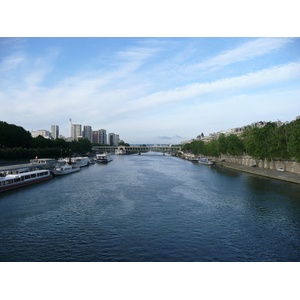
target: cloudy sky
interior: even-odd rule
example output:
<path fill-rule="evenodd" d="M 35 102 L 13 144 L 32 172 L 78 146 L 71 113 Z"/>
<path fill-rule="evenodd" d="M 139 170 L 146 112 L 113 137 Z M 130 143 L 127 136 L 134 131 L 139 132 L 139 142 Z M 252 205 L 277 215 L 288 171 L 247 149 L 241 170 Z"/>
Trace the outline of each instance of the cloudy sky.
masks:
<path fill-rule="evenodd" d="M 50 125 L 59 125 L 61 135 L 69 136 L 69 118 L 75 124 L 90 125 L 95 130 L 102 129 L 119 134 L 121 139 L 131 144 L 148 143 L 176 143 L 193 138 L 202 133 L 207 134 L 249 124 L 256 121 L 291 121 L 300 114 L 300 38 L 277 37 L 269 38 L 218 38 L 214 37 L 190 38 L 141 38 L 137 37 L 129 38 L 87 38 L 50 38 L 0 37 L 0 121 L 21 126 L 30 131 L 43 129 L 50 130 Z"/>

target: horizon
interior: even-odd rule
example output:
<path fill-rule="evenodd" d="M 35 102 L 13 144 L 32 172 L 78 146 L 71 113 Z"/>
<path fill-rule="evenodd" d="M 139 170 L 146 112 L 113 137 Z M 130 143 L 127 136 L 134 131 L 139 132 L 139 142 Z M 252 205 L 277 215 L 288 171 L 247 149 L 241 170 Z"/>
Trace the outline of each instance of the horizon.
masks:
<path fill-rule="evenodd" d="M 259 121 L 292 121 L 299 115 L 300 73 L 300 38 L 213 38 L 27 38 L 0 38 L 0 101 L 2 105 L 0 120 L 22 126 L 26 131 L 49 130 L 51 125 L 58 125 L 61 136 L 69 137 L 69 119 L 72 118 L 72 123 L 91 126 L 93 130 L 103 129 L 119 134 L 120 139 L 130 144 L 175 144 L 195 138 L 203 132 L 205 136 L 215 132 L 243 126 Z"/>

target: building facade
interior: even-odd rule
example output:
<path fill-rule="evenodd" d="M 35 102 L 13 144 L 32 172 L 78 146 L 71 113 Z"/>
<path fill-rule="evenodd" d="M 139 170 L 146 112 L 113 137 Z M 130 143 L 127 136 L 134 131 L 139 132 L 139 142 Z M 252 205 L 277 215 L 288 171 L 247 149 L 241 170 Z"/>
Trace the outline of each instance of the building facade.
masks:
<path fill-rule="evenodd" d="M 98 131 L 92 131 L 92 143 L 99 143 L 98 135 Z"/>
<path fill-rule="evenodd" d="M 113 133 L 109 133 L 108 136 L 108 145 L 112 146 L 116 145 L 115 134 Z"/>
<path fill-rule="evenodd" d="M 79 138 L 82 134 L 81 126 L 82 127 L 80 124 L 71 124 L 71 140 L 74 141 L 72 140 L 78 141 L 78 136 Z"/>
<path fill-rule="evenodd" d="M 82 134 L 83 138 L 87 138 L 91 143 L 92 141 L 92 127 L 90 126 L 84 126 Z"/>
<path fill-rule="evenodd" d="M 99 130 L 98 131 L 98 143 L 101 144 L 107 144 L 107 138 L 106 129 L 101 129 Z"/>
<path fill-rule="evenodd" d="M 46 138 L 50 139 L 51 137 L 51 135 L 49 131 L 45 130 L 39 130 L 35 131 L 32 131 L 30 132 L 32 137 L 35 138 L 39 136 L 40 135 L 45 138 Z"/>
<path fill-rule="evenodd" d="M 59 136 L 59 126 L 57 125 L 51 125 L 51 135 L 53 139 L 57 139 Z"/>

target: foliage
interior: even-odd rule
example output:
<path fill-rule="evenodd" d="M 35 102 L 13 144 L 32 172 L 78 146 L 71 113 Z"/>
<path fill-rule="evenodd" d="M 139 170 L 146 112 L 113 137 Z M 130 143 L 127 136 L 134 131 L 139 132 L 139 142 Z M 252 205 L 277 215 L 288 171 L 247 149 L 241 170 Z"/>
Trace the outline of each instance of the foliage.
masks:
<path fill-rule="evenodd" d="M 265 126 L 261 128 L 253 127 L 248 129 L 243 132 L 242 136 L 247 153 L 251 156 L 256 158 L 263 159 L 271 160 L 278 159 L 289 159 L 294 158 L 300 161 L 300 119 L 296 119 L 298 120 L 293 121 L 288 124 L 286 124 L 279 126 L 274 122 L 268 122 Z"/>
<path fill-rule="evenodd" d="M 130 144 L 123 142 L 119 142 L 118 146 L 126 146 L 130 147 Z"/>
<path fill-rule="evenodd" d="M 85 154 L 91 150 L 92 146 L 88 139 L 83 139 L 76 141 L 68 142 L 62 139 L 57 139 L 53 140 L 47 139 L 40 135 L 33 139 L 30 133 L 21 127 L 14 125 L 8 124 L 5 122 L 0 121 L 0 159 L 30 159 L 36 157 L 54 157 L 67 156 L 74 153 L 81 154 Z"/>
<path fill-rule="evenodd" d="M 30 132 L 19 126 L 17 126 L 13 124 L 9 124 L 5 122 L 1 121 L 0 122 L 0 146 L 2 147 L 6 147 L 10 148 L 19 147 L 29 148 L 30 147 L 30 143 L 32 139 Z"/>
<path fill-rule="evenodd" d="M 185 144 L 182 148 L 183 151 L 190 151 L 196 155 L 200 154 L 210 156 L 219 156 L 222 154 L 229 154 L 235 156 L 241 155 L 245 153 L 255 158 L 260 159 L 274 160 L 279 159 L 295 159 L 300 162 L 300 119 L 297 119 L 287 124 L 279 125 L 275 122 L 268 122 L 265 126 L 260 128 L 256 127 L 251 127 L 245 130 L 240 137 L 236 135 L 232 134 L 228 136 L 221 135 L 216 139 L 207 142 L 199 141 L 195 141 Z"/>

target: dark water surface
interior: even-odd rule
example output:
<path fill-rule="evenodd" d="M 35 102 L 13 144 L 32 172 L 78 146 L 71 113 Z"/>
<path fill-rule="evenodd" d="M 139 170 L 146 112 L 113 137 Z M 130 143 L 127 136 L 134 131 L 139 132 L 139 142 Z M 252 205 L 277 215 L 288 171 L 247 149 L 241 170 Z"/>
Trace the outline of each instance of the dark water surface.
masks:
<path fill-rule="evenodd" d="M 0 194 L 0 261 L 175 261 L 300 261 L 300 185 L 293 184 L 242 173 L 222 168 L 198 165 L 175 157 L 149 154 L 112 157 L 113 161 L 106 165 L 97 164 L 84 168 L 79 172 L 31 186 Z"/>

